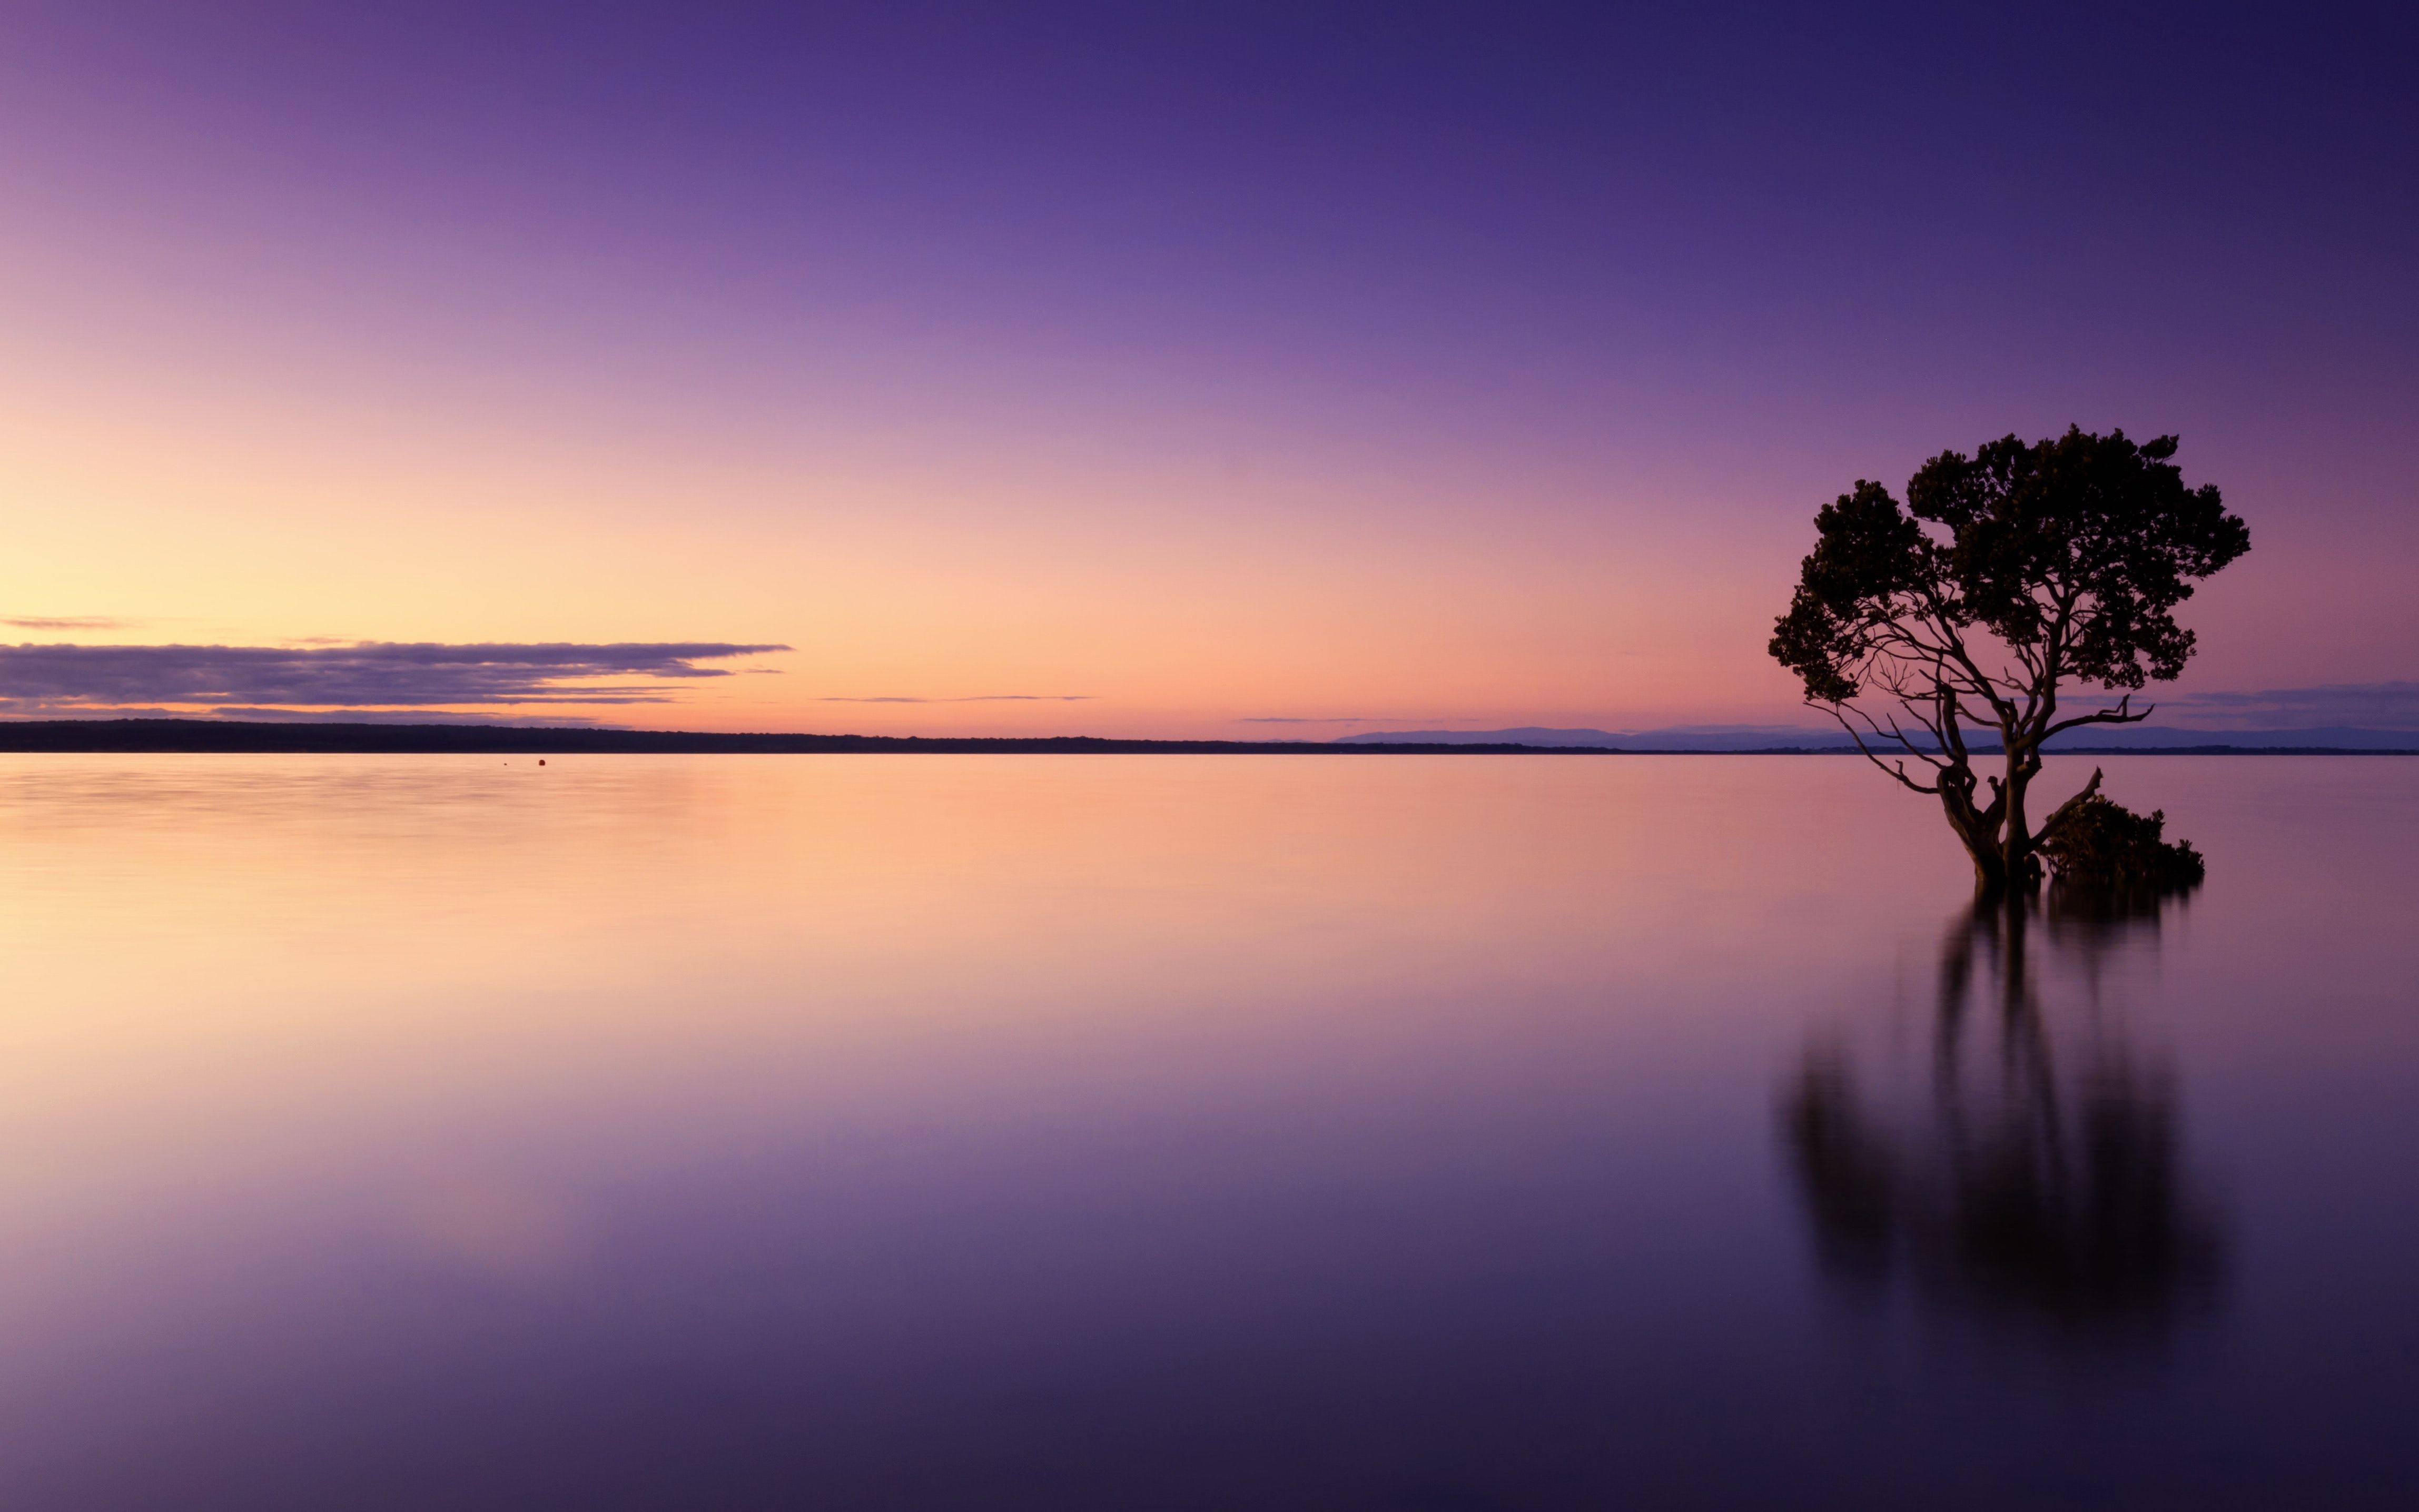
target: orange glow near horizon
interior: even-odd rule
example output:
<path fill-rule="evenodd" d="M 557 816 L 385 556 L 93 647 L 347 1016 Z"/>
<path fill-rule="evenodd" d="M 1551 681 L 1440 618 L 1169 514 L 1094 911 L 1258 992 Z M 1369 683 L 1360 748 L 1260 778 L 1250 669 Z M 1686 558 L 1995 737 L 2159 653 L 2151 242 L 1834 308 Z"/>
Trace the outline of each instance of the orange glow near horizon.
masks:
<path fill-rule="evenodd" d="M 515 459 L 475 435 L 424 433 L 418 452 L 354 429 L 359 415 L 285 410 L 272 433 L 267 396 L 180 406 L 156 395 L 138 448 L 125 426 L 24 384 L 0 418 L 0 490 L 41 506 L 20 512 L 0 576 L 0 606 L 10 617 L 122 618 L 101 628 L 0 631 L 11 640 L 126 644 L 283 644 L 300 640 L 475 642 L 729 640 L 797 648 L 729 665 L 734 674 L 670 687 L 665 703 L 495 709 L 505 716 L 557 712 L 644 728 L 896 733 L 1308 735 L 1394 726 L 1761 718 L 1791 714 L 1785 678 L 1761 661 L 1756 595 L 1717 550 L 1630 511 L 1562 510 L 1506 533 L 1490 531 L 1456 488 L 1385 477 L 1276 476 L 1247 493 L 1153 458 L 1102 458 L 1070 481 L 1033 463 L 987 471 L 984 456 L 926 457 L 908 477 L 879 477 L 880 459 L 825 455 L 716 471 L 670 449 L 620 441 Z M 655 510 L 655 501 L 710 496 L 712 508 Z M 1080 696 L 1080 702 L 991 702 L 1002 695 Z"/>

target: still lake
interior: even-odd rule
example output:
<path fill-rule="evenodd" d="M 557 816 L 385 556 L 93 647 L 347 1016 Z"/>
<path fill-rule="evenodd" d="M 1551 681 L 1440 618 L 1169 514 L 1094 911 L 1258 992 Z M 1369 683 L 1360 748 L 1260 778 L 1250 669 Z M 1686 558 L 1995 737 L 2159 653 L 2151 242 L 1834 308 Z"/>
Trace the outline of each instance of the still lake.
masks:
<path fill-rule="evenodd" d="M 2412 1507 L 2419 1491 L 2419 759 L 2115 757 L 2105 790 L 2203 849 L 2209 884 L 2149 918 L 1971 918 L 1964 866 L 1935 810 L 1850 758 L 763 756 L 0 758 L 0 1504 L 18 1512 L 678 1508 Z M 2063 757 L 2039 790 L 2062 796 L 2094 762 Z"/>

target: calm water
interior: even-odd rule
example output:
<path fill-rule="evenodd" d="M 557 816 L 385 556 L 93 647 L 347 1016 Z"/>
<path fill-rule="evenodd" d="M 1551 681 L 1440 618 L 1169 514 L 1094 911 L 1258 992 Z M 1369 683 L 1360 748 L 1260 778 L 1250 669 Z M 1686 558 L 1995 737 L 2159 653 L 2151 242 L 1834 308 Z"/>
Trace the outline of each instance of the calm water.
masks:
<path fill-rule="evenodd" d="M 0 1504 L 11 1509 L 725 1508 L 2401 1507 L 2419 1505 L 2419 760 L 2138 758 L 2107 762 L 2113 796 L 2166 812 L 2211 858 L 2210 885 L 2153 919 L 1975 921 L 1957 906 L 1964 870 L 1935 813 L 1847 759 L 705 758 L 14 758 L 0 776 Z"/>

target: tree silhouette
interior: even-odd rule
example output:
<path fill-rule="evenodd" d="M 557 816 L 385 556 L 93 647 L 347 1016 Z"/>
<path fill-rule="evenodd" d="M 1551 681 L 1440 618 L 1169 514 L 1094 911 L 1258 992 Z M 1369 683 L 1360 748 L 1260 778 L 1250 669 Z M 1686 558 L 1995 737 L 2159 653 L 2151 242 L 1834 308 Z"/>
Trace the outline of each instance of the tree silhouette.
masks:
<path fill-rule="evenodd" d="M 2226 510 L 2215 486 L 2187 488 L 2173 463 L 2174 436 L 2137 445 L 2118 430 L 2103 437 L 2071 428 L 2063 437 L 2028 444 L 2011 435 L 1966 455 L 1944 451 L 1912 477 L 1903 507 L 1882 485 L 1865 480 L 1817 514 L 1817 535 L 1788 611 L 1777 620 L 1769 653 L 1801 677 L 1807 702 L 1837 717 L 1870 760 L 1911 790 L 1937 795 L 1986 892 L 2037 879 L 2039 840 L 2098 785 L 2099 778 L 2036 830 L 2027 825 L 2026 795 L 2046 739 L 2076 726 L 2139 722 L 2130 698 L 2149 680 L 2174 680 L 2196 647 L 2173 613 L 2204 579 L 2249 549 L 2248 527 Z M 2070 684 L 2121 692 L 2115 705 L 2060 718 L 2060 691 Z M 1978 780 L 1966 731 L 1996 731 L 2005 773 Z M 1858 701 L 1878 694 L 1879 713 Z"/>

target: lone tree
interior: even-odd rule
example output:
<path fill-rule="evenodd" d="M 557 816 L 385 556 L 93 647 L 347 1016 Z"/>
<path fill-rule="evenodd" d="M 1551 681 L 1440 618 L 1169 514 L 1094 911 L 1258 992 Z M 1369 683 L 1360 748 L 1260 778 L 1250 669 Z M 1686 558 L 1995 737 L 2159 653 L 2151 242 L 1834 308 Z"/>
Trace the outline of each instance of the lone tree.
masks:
<path fill-rule="evenodd" d="M 2039 879 L 2039 843 L 2099 788 L 2100 775 L 2035 830 L 2027 826 L 2026 793 L 2047 738 L 2082 725 L 2137 723 L 2154 712 L 2130 703 L 2147 681 L 2176 679 L 2196 645 L 2173 611 L 2206 579 L 2250 548 L 2246 524 L 2226 510 L 2215 486 L 2188 489 L 2173 463 L 2176 437 L 2136 444 L 2116 430 L 2103 437 L 2073 429 L 2030 445 L 2011 435 L 1966 455 L 1944 451 L 1910 479 L 1903 506 L 1880 484 L 1863 481 L 1817 514 L 1817 534 L 1788 611 L 1778 620 L 1769 653 L 1802 678 L 1807 702 L 1836 717 L 1869 759 L 1911 790 L 1937 795 L 1986 892 Z M 1996 732 L 2005 775 L 1986 777 L 1990 799 L 1981 803 L 1967 731 Z M 2114 704 L 2060 718 L 2060 691 L 2070 684 L 2121 693 Z"/>

